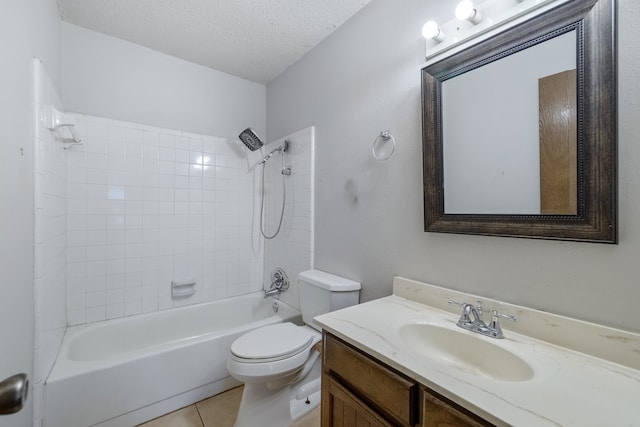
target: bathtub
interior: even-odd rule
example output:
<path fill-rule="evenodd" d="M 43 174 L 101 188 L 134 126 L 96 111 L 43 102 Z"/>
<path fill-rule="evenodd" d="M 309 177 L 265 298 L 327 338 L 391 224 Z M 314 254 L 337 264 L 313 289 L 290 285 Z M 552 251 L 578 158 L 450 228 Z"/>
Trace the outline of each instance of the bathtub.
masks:
<path fill-rule="evenodd" d="M 226 360 L 231 344 L 236 338 L 254 328 L 285 321 L 301 322 L 300 311 L 272 298 L 264 298 L 261 292 L 212 302 L 68 328 L 55 364 L 45 384 L 44 403 L 44 427 L 132 426 L 231 388 L 239 384 L 226 370 Z M 273 307 L 275 303 L 278 309 L 276 314 Z"/>

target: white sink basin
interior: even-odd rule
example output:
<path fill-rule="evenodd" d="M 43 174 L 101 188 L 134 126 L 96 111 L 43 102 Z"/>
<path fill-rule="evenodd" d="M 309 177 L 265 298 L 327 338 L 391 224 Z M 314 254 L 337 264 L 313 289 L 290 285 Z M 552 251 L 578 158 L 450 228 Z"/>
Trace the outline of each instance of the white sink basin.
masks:
<path fill-rule="evenodd" d="M 399 326 L 398 335 L 405 350 L 419 357 L 428 359 L 470 374 L 487 377 L 495 380 L 506 381 L 526 381 L 532 379 L 534 375 L 534 371 L 528 363 L 516 354 L 491 342 L 492 338 L 485 337 L 468 332 L 430 323 L 410 323 Z"/>

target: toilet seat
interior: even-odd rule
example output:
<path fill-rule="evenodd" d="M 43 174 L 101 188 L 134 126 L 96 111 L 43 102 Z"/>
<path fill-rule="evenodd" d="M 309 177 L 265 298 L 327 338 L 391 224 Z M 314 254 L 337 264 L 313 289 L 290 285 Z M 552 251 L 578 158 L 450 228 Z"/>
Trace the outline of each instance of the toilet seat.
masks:
<path fill-rule="evenodd" d="M 231 355 L 235 360 L 245 363 L 263 363 L 279 361 L 290 358 L 308 349 L 314 342 L 314 335 L 308 328 L 297 326 L 289 322 L 271 325 L 256 329 L 242 336 L 233 342 L 231 346 Z"/>
<path fill-rule="evenodd" d="M 233 377 L 246 383 L 268 381 L 267 378 L 275 379 L 284 375 L 293 374 L 302 369 L 309 358 L 311 347 L 317 342 L 321 340 L 321 333 L 307 326 L 297 326 L 291 323 L 280 323 L 256 329 L 242 336 L 232 343 L 227 362 L 227 368 Z M 265 341 L 268 345 L 268 350 L 260 346 L 259 341 Z"/>

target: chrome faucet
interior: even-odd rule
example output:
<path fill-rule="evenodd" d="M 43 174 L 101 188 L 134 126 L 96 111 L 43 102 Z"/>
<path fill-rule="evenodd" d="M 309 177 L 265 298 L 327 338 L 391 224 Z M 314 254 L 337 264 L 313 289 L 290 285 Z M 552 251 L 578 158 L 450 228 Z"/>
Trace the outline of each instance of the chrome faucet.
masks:
<path fill-rule="evenodd" d="M 278 295 L 282 292 L 286 291 L 289 287 L 289 281 L 287 276 L 285 272 L 280 268 L 278 268 L 272 272 L 271 279 L 271 283 L 269 289 L 264 290 L 264 298 Z"/>
<path fill-rule="evenodd" d="M 268 290 L 264 290 L 264 298 L 268 298 L 267 297 L 279 295 L 281 293 L 281 289 L 275 286 L 273 286 Z"/>
<path fill-rule="evenodd" d="M 496 310 L 492 310 L 492 315 L 490 323 L 488 325 L 484 322 L 483 315 L 484 312 L 481 301 L 477 301 L 477 306 L 467 303 L 460 303 L 449 299 L 449 304 L 456 305 L 462 308 L 462 312 L 457 323 L 458 326 L 464 329 L 494 338 L 504 338 L 502 330 L 499 324 L 499 318 L 501 317 L 506 318 L 514 322 L 516 321 L 516 317 L 500 313 Z"/>

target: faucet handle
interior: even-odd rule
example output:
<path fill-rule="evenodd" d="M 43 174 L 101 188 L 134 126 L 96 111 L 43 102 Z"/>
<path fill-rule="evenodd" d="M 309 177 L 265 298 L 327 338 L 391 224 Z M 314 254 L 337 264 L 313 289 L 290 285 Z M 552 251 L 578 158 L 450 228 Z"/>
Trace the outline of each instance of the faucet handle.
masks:
<path fill-rule="evenodd" d="M 494 322 L 496 323 L 498 322 L 498 318 L 505 318 L 513 322 L 517 322 L 517 317 L 512 315 L 505 315 L 507 314 L 500 313 L 496 310 L 492 310 L 492 319 L 491 323 L 493 324 Z"/>
<path fill-rule="evenodd" d="M 498 312 L 497 310 L 492 310 L 492 316 L 491 321 L 487 327 L 491 336 L 495 338 L 504 338 L 503 333 L 499 323 L 499 318 L 505 318 L 514 322 L 518 319 L 515 316 L 503 314 Z"/>
<path fill-rule="evenodd" d="M 475 308 L 479 316 L 482 317 L 484 313 L 482 303 L 482 301 L 478 300 L 477 299 L 476 304 L 477 304 Z"/>
<path fill-rule="evenodd" d="M 448 304 L 452 305 L 456 305 L 460 307 L 463 307 L 467 304 L 465 303 L 461 303 L 454 301 L 450 299 L 448 300 Z"/>

